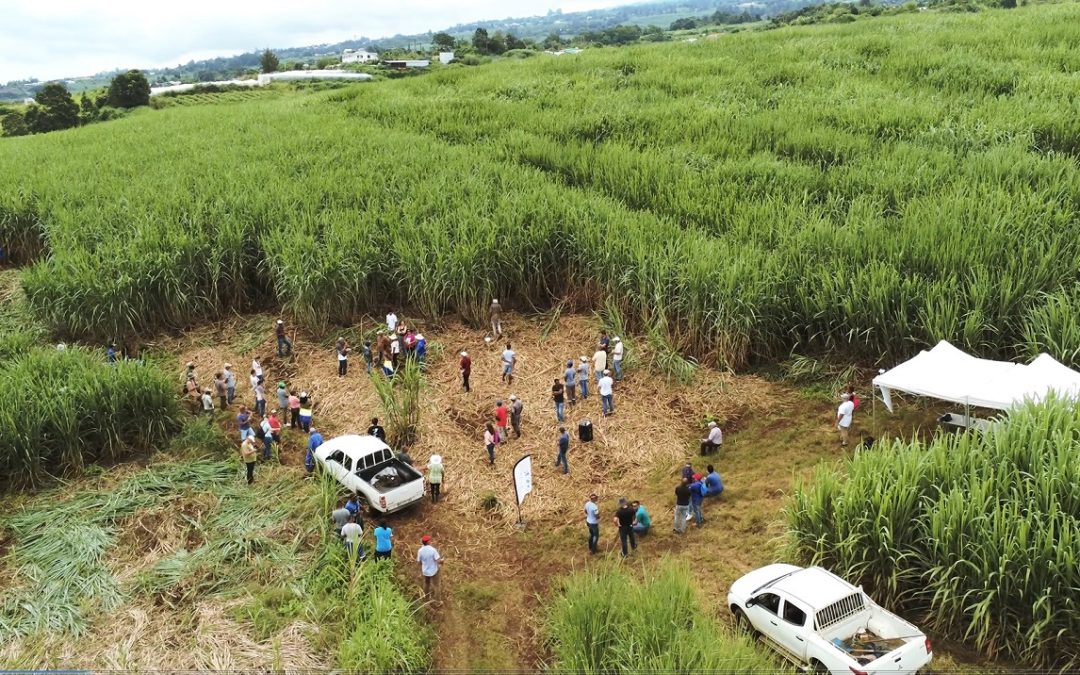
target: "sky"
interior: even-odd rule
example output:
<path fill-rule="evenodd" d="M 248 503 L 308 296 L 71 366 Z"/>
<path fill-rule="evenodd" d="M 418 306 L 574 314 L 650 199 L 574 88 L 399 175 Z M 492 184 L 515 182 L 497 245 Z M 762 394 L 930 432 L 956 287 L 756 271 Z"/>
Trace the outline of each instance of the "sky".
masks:
<path fill-rule="evenodd" d="M 289 47 L 338 42 L 363 36 L 374 38 L 439 30 L 460 23 L 544 14 L 551 8 L 570 12 L 629 4 L 628 0 L 315 0 L 261 1 L 235 0 L 0 0 L 0 82 L 33 77 L 43 80 L 90 74 L 116 69 L 164 67 L 217 56 L 226 56 L 268 47 Z"/>

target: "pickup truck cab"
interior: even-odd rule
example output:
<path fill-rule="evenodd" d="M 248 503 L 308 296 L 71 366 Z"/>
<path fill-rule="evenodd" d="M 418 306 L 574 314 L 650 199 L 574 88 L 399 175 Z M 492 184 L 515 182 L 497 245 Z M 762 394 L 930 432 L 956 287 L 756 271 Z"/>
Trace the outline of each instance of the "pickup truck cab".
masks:
<path fill-rule="evenodd" d="M 365 435 L 344 435 L 332 439 L 319 446 L 314 453 L 316 462 L 351 492 L 359 493 L 367 502 L 372 510 L 379 513 L 390 513 L 401 510 L 424 499 L 424 477 L 415 469 L 399 459 L 389 447 L 376 437 Z"/>
<path fill-rule="evenodd" d="M 929 663 L 932 657 L 931 641 L 914 626 L 877 605 L 861 589 L 820 567 L 803 568 L 786 564 L 773 564 L 748 573 L 733 584 L 728 595 L 728 604 L 738 623 L 802 669 L 835 675 L 912 674 Z"/>

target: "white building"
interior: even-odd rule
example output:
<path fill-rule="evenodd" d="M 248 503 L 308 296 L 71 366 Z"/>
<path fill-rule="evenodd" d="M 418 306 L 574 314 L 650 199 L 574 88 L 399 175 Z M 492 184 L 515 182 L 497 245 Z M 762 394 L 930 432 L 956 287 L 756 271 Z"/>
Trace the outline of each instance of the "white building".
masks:
<path fill-rule="evenodd" d="M 445 65 L 455 60 L 455 54 L 452 50 L 447 52 L 439 52 L 438 57 L 441 64 Z"/>
<path fill-rule="evenodd" d="M 377 53 L 360 50 L 347 49 L 342 52 L 341 63 L 374 63 L 378 61 L 379 57 Z"/>

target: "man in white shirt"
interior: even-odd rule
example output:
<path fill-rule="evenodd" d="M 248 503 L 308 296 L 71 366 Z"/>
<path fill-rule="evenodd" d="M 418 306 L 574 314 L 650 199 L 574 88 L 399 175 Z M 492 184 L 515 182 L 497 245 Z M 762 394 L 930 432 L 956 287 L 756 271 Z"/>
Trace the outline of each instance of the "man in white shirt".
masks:
<path fill-rule="evenodd" d="M 594 554 L 598 552 L 599 529 L 599 509 L 597 504 L 598 496 L 593 492 L 589 497 L 584 507 L 586 522 L 589 533 L 588 544 L 590 553 Z"/>
<path fill-rule="evenodd" d="M 512 348 L 511 343 L 507 342 L 506 348 L 502 353 L 501 360 L 503 368 L 502 375 L 502 381 L 510 385 L 513 385 L 513 370 L 516 363 L 516 354 Z"/>
<path fill-rule="evenodd" d="M 700 454 L 704 456 L 719 449 L 721 447 L 723 440 L 722 432 L 718 425 L 715 421 L 710 421 L 708 425 L 708 433 L 707 438 L 702 439 L 700 447 Z"/>
<path fill-rule="evenodd" d="M 398 322 L 398 318 L 396 314 L 392 311 L 386 315 L 386 324 L 391 335 L 395 334 L 396 329 Z"/>
<path fill-rule="evenodd" d="M 258 357 L 254 357 L 252 361 L 251 367 L 254 372 L 255 378 L 263 378 L 264 373 Z"/>
<path fill-rule="evenodd" d="M 846 448 L 848 442 L 850 429 L 852 422 L 855 407 L 850 394 L 845 393 L 841 396 L 842 401 L 837 410 L 837 427 L 840 433 L 841 445 Z"/>
<path fill-rule="evenodd" d="M 439 578 L 438 574 L 443 560 L 436 549 L 431 545 L 432 537 L 425 534 L 422 538 L 422 545 L 417 554 L 417 560 L 420 565 L 423 582 L 424 595 L 437 601 L 439 589 Z"/>
<path fill-rule="evenodd" d="M 594 374 L 598 383 L 601 378 L 607 366 L 607 352 L 602 349 L 598 349 L 594 354 L 592 359 L 593 363 Z"/>
<path fill-rule="evenodd" d="M 210 389 L 205 389 L 201 397 L 203 411 L 207 418 L 207 424 L 212 425 L 214 418 L 214 404 Z"/>
<path fill-rule="evenodd" d="M 611 377 L 610 370 L 603 370 L 602 375 L 598 383 L 598 387 L 602 406 L 602 415 L 606 417 L 614 413 L 613 398 L 613 386 L 614 382 Z"/>
<path fill-rule="evenodd" d="M 349 514 L 349 521 L 341 528 L 341 534 L 350 558 L 355 552 L 357 560 L 363 560 L 365 556 L 362 545 L 362 540 L 363 530 L 361 525 L 356 522 L 356 515 Z"/>
<path fill-rule="evenodd" d="M 613 341 L 614 346 L 612 350 L 612 364 L 614 371 L 615 380 L 622 380 L 622 361 L 624 353 L 624 346 L 620 337 L 615 337 Z"/>

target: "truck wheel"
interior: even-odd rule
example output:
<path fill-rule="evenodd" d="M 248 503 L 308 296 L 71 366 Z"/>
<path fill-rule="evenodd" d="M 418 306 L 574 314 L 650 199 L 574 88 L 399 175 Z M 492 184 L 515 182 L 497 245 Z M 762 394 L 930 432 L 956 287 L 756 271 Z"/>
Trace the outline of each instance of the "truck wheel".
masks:
<path fill-rule="evenodd" d="M 736 606 L 733 606 L 732 611 L 734 615 L 737 630 L 748 635 L 753 639 L 757 639 L 758 633 L 749 621 L 742 609 Z"/>
<path fill-rule="evenodd" d="M 815 660 L 811 662 L 811 671 L 816 675 L 830 675 L 830 671 L 820 662 Z"/>

